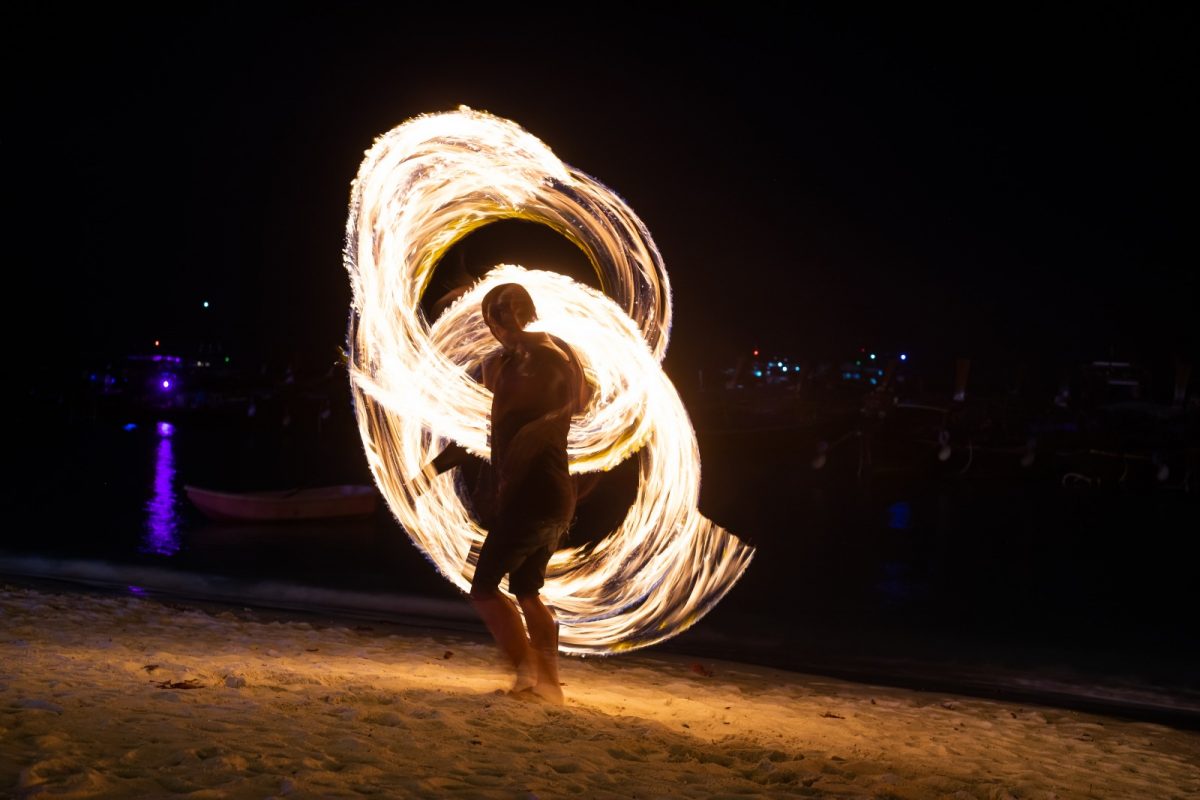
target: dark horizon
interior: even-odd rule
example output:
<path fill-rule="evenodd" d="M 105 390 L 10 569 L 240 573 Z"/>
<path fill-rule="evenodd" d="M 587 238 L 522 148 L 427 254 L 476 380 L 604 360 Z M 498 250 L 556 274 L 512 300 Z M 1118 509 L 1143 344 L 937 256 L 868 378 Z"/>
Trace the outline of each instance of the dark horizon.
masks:
<path fill-rule="evenodd" d="M 118 351 L 212 335 L 250 360 L 331 359 L 344 341 L 350 292 L 340 254 L 351 180 L 374 138 L 414 115 L 468 105 L 512 119 L 548 144 L 560 158 L 610 186 L 641 216 L 662 253 L 674 288 L 676 318 L 668 364 L 687 374 L 757 347 L 800 353 L 845 353 L 860 345 L 905 349 L 924 359 L 1061 364 L 1114 356 L 1160 364 L 1197 357 L 1195 272 L 1183 246 L 1181 163 L 1190 143 L 1184 124 L 1184 12 L 1161 7 L 1106 5 L 1082 11 L 928 10 L 842 16 L 770 3 L 728 17 L 712 11 L 570 23 L 494 12 L 414 17 L 361 4 L 335 14 L 220 6 L 189 16 L 88 12 L 22 29 L 44 51 L 46 67 L 19 80 L 5 150 L 22 295 L 47 306 L 38 339 L 61 352 Z M 499 259 L 568 270 L 571 247 L 515 229 L 483 230 L 451 252 L 477 271 Z"/>

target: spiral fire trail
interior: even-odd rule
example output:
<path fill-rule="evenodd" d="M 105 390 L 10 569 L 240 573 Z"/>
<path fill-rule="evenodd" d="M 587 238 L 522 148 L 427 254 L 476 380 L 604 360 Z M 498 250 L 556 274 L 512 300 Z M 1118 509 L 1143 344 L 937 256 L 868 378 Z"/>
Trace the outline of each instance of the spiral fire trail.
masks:
<path fill-rule="evenodd" d="M 697 441 L 681 400 L 659 365 L 668 344 L 671 315 L 670 289 L 662 259 L 644 225 L 622 200 L 589 176 L 560 162 L 542 142 L 511 121 L 461 106 L 457 111 L 417 116 L 378 138 L 366 154 L 352 187 L 344 257 L 353 292 L 348 341 L 352 390 L 360 433 L 375 480 L 400 524 L 441 573 L 463 591 L 468 590 L 484 532 L 468 514 L 454 470 L 430 480 L 421 469 L 451 441 L 486 459 L 491 393 L 471 376 L 497 345 L 482 319 L 479 302 L 491 287 L 511 280 L 525 285 L 540 312 L 536 327 L 562 337 L 575 348 L 595 389 L 591 405 L 573 420 L 568 445 L 572 473 L 608 470 L 630 457 L 640 458 L 637 495 L 620 527 L 594 546 L 560 550 L 551 558 L 542 597 L 560 619 L 560 649 L 574 653 L 608 653 L 648 646 L 679 633 L 700 619 L 729 591 L 748 565 L 754 550 L 698 513 L 700 465 Z M 496 266 L 429 325 L 421 310 L 421 299 L 441 258 L 458 241 L 480 226 L 505 218 L 544 223 L 576 244 L 594 265 L 603 293 L 555 273 L 512 265 Z"/>

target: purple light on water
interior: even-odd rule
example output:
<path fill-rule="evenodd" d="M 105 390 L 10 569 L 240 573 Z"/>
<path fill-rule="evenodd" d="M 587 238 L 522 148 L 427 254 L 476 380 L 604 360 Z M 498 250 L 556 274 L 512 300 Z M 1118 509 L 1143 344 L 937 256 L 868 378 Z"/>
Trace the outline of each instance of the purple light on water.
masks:
<path fill-rule="evenodd" d="M 128 585 L 127 588 L 130 593 L 136 595 L 145 595 L 145 588 L 133 585 Z"/>
<path fill-rule="evenodd" d="M 167 378 L 161 379 L 161 387 L 164 391 L 170 389 L 171 385 L 171 381 Z"/>
<path fill-rule="evenodd" d="M 145 526 L 146 534 L 140 549 L 145 552 L 172 557 L 180 548 L 178 530 L 179 526 L 178 503 L 174 485 L 175 472 L 172 435 L 174 428 L 170 423 L 160 421 L 156 427 L 160 437 L 156 451 L 153 494 L 145 506 L 147 516 Z"/>
<path fill-rule="evenodd" d="M 911 504 L 906 501 L 900 501 L 893 504 L 886 509 L 888 516 L 888 527 L 895 530 L 906 530 L 910 528 L 912 524 L 912 511 Z"/>

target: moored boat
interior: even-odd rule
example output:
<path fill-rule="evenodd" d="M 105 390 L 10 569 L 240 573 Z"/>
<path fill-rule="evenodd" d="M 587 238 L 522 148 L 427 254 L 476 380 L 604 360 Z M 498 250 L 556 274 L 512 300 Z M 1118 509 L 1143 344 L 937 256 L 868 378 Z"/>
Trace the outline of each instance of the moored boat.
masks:
<path fill-rule="evenodd" d="M 205 515 L 215 520 L 277 521 L 350 518 L 368 516 L 376 511 L 380 495 L 373 485 L 347 484 L 297 489 L 248 492 L 225 492 L 193 486 L 184 486 L 188 499 Z"/>

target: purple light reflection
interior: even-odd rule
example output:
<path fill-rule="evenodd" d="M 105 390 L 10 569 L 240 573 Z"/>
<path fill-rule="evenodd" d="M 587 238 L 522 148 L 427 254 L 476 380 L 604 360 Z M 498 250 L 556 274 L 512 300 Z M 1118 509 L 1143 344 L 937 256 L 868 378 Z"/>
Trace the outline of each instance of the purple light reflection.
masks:
<path fill-rule="evenodd" d="M 146 503 L 147 516 L 145 526 L 146 532 L 141 551 L 167 556 L 173 556 L 180 548 L 178 532 L 179 518 L 177 513 L 178 501 L 174 486 L 175 470 L 172 437 L 175 428 L 170 422 L 161 421 L 155 426 L 160 438 L 156 449 L 153 496 Z"/>

